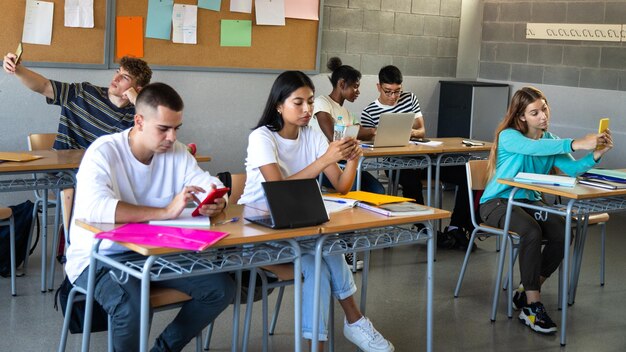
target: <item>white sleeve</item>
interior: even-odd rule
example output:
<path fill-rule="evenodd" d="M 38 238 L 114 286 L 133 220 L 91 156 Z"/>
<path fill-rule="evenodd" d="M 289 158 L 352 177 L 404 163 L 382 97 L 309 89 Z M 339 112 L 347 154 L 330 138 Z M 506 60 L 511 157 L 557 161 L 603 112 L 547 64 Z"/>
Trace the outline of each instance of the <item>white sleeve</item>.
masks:
<path fill-rule="evenodd" d="M 110 166 L 120 162 L 112 159 L 117 154 L 112 145 L 107 143 L 103 143 L 87 150 L 82 160 L 77 176 L 77 183 L 75 205 L 75 218 L 79 218 L 84 219 L 90 222 L 115 223 L 115 212 L 119 199 L 114 184 L 114 177 Z"/>
<path fill-rule="evenodd" d="M 314 106 L 313 115 L 314 115 L 318 112 L 325 112 L 331 115 L 332 116 L 333 115 L 332 110 L 332 108 L 328 101 L 322 96 L 318 96 L 314 101 Z M 332 117 L 335 118 L 335 116 Z"/>
<path fill-rule="evenodd" d="M 249 136 L 249 141 L 247 151 L 247 155 L 248 155 L 246 163 L 249 168 L 254 169 L 266 165 L 274 163 L 278 163 L 278 157 L 277 146 L 273 137 L 270 131 L 263 131 L 262 127 L 253 131 Z"/>

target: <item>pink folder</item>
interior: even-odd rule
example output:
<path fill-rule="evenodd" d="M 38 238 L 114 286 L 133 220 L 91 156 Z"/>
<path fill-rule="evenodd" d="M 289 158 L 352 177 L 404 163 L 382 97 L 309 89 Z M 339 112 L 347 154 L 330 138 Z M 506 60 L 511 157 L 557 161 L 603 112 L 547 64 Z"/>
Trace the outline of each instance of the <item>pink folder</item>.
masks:
<path fill-rule="evenodd" d="M 158 226 L 140 223 L 130 223 L 119 227 L 111 231 L 97 233 L 96 238 L 112 240 L 118 242 L 129 242 L 144 245 L 175 248 L 197 251 L 203 250 L 214 244 L 229 234 L 229 233 L 188 228 L 184 228 L 164 226 Z"/>

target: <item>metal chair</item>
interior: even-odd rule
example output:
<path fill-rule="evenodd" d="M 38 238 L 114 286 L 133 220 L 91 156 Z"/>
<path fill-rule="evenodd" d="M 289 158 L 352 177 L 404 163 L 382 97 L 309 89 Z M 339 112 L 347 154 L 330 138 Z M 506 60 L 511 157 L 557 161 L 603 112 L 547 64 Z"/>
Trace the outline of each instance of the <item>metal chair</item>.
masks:
<path fill-rule="evenodd" d="M 518 245 L 519 239 L 518 235 L 514 232 L 504 233 L 503 229 L 489 226 L 483 223 L 477 223 L 476 218 L 476 211 L 474 207 L 473 196 L 474 192 L 484 190 L 487 182 L 487 168 L 488 160 L 472 160 L 466 163 L 467 184 L 469 197 L 469 206 L 472 223 L 474 227 L 459 275 L 453 297 L 458 298 L 469 260 L 472 250 L 472 245 L 478 235 L 490 237 L 491 236 L 496 236 L 501 240 L 507 240 L 509 251 L 509 255 L 516 257 L 516 249 Z M 503 267 L 498 268 L 498 275 L 502 275 Z M 512 275 L 512 264 L 509 267 L 509 275 Z M 509 262 L 514 263 L 514 260 Z"/>
<path fill-rule="evenodd" d="M 193 298 L 182 292 L 169 288 L 153 287 L 150 291 L 150 302 L 151 306 L 155 312 L 177 308 Z M 68 295 L 68 299 L 58 352 L 65 351 L 71 315 L 70 313 L 72 309 L 73 304 L 79 300 L 84 300 L 86 295 L 86 290 L 78 286 L 74 286 Z M 61 190 L 61 194 L 63 213 L 63 225 L 66 230 L 66 238 L 69 242 L 69 230 L 73 207 L 74 197 L 74 189 Z M 196 352 L 202 351 L 202 331 L 196 338 Z M 112 335 L 109 329 L 108 336 L 108 350 L 112 352 Z M 109 327 L 112 319 L 109 315 Z"/>
<path fill-rule="evenodd" d="M 13 214 L 12 209 L 8 207 L 4 207 L 0 206 L 0 226 L 9 226 L 10 245 L 11 281 L 11 292 L 12 296 L 16 296 L 16 271 L 15 234 L 15 226 Z"/>
<path fill-rule="evenodd" d="M 53 254 L 58 246 L 59 236 L 59 224 L 60 212 L 56 193 L 51 193 L 46 189 L 41 191 L 34 191 L 35 197 L 33 215 L 33 219 L 37 217 L 39 212 L 44 208 L 55 208 L 55 217 L 53 235 Z M 29 151 L 44 150 L 52 150 L 57 133 L 37 133 L 35 134 L 29 134 L 27 139 Z M 54 286 L 54 275 L 56 263 L 56 257 L 54 254 L 50 256 L 50 279 L 48 287 L 51 290 Z M 31 227 L 31 233 L 29 237 L 27 249 L 31 247 L 32 236 L 35 220 Z M 23 267 L 25 272 L 28 264 L 28 254 L 25 258 Z M 46 269 L 46 263 L 42 261 L 42 276 Z M 42 244 L 42 251 L 47 250 L 45 241 Z M 46 198 L 46 193 L 48 193 Z"/>

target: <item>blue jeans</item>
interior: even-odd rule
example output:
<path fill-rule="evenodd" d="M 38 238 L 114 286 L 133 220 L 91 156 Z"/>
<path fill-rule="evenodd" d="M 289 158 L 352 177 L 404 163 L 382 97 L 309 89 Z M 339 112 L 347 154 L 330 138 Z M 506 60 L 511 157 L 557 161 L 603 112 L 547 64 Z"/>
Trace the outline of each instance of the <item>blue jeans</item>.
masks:
<path fill-rule="evenodd" d="M 176 289 L 194 298 L 184 304 L 174 319 L 165 329 L 157 339 L 151 351 L 180 351 L 226 308 L 231 303 L 234 296 L 235 286 L 233 282 L 227 274 L 222 273 L 170 280 L 152 283 L 151 287 L 166 287 Z M 99 262 L 96 271 L 95 299 L 112 318 L 112 327 L 114 351 L 139 351 L 140 317 L 140 303 L 141 281 L 131 276 L 126 284 L 120 284 L 109 275 L 110 268 Z M 75 284 L 86 289 L 88 281 L 88 268 L 76 279 Z M 153 311 L 150 315 L 151 322 Z"/>
<path fill-rule="evenodd" d="M 356 286 L 354 282 L 353 276 L 347 265 L 343 254 L 326 256 L 322 259 L 320 293 L 320 304 L 319 333 L 318 340 L 323 341 L 327 340 L 328 332 L 329 308 L 331 303 L 331 293 L 337 300 L 343 300 L 353 295 L 356 291 Z M 312 339 L 313 305 L 315 266 L 315 256 L 310 254 L 303 254 L 301 258 L 303 276 L 302 317 L 303 337 L 307 339 Z"/>

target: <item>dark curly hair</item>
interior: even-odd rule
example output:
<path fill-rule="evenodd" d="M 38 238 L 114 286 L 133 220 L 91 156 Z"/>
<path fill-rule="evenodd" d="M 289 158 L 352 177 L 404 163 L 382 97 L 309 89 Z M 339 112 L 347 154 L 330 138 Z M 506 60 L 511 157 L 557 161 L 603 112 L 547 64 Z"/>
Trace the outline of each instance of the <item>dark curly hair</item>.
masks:
<path fill-rule="evenodd" d="M 125 56 L 120 60 L 120 67 L 124 68 L 129 73 L 137 79 L 137 85 L 143 87 L 149 84 L 152 76 L 152 71 L 148 65 L 145 61 L 141 59 Z"/>

